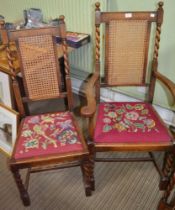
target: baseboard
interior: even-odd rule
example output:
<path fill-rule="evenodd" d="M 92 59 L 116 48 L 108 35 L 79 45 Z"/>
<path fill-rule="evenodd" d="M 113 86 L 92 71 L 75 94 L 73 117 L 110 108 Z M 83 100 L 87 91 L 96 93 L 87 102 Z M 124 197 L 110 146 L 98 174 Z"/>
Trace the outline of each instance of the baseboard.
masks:
<path fill-rule="evenodd" d="M 100 99 L 103 101 L 139 101 L 139 100 L 132 97 L 124 94 L 122 93 L 117 92 L 107 88 L 102 88 L 101 91 L 101 95 Z M 162 118 L 166 124 L 170 125 L 175 126 L 175 114 L 173 111 L 154 104 L 155 105 L 153 105 L 156 110 Z M 83 85 L 83 81 L 79 79 L 75 78 L 72 77 L 72 84 L 73 92 L 75 93 L 83 96 L 84 94 L 82 86 Z"/>

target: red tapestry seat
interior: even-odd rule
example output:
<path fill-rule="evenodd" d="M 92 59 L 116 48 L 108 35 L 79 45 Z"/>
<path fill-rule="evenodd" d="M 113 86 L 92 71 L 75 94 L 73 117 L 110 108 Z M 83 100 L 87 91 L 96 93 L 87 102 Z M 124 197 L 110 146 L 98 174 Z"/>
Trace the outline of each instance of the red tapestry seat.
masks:
<path fill-rule="evenodd" d="M 150 143 L 157 142 L 169 142 L 171 138 L 170 137 L 166 127 L 165 126 L 154 109 L 151 105 L 147 103 L 137 102 L 113 102 L 109 103 L 101 103 L 99 106 L 94 137 L 96 143 L 139 143 L 143 142 L 146 143 L 152 142 Z"/>
<path fill-rule="evenodd" d="M 78 151 L 82 151 L 82 145 L 74 124 L 72 119 L 72 115 L 68 112 L 57 112 L 59 113 L 45 114 L 30 116 L 26 117 L 23 122 L 20 134 L 18 138 L 18 142 L 15 151 L 15 159 L 35 157 L 38 156 L 53 154 L 65 153 Z"/>

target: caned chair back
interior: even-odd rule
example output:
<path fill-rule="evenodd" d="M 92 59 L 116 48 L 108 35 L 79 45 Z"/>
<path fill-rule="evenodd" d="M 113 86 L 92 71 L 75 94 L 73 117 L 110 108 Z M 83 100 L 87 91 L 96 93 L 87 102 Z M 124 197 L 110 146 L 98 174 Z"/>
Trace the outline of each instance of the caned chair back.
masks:
<path fill-rule="evenodd" d="M 146 62 L 145 56 L 147 53 L 148 35 L 147 37 L 149 31 L 148 22 L 144 20 L 118 20 L 120 21 L 111 20 L 106 30 L 106 34 L 108 34 L 108 40 L 106 40 L 106 63 L 105 67 L 107 79 L 107 82 L 109 85 L 140 84 L 144 83 L 145 78 Z"/>
<path fill-rule="evenodd" d="M 56 55 L 56 51 L 55 47 L 53 43 L 53 39 L 52 35 L 43 34 L 45 35 L 39 35 L 27 37 L 18 37 L 18 44 L 20 55 L 20 60 L 23 68 L 22 71 L 22 75 L 24 79 L 25 83 L 26 92 L 29 98 L 33 100 L 48 98 L 53 98 L 59 96 L 60 92 L 60 73 L 59 66 L 57 61 L 58 59 Z M 42 28 L 41 31 L 42 33 Z"/>
<path fill-rule="evenodd" d="M 99 67 L 98 63 L 100 59 L 100 23 L 105 24 L 105 48 L 104 81 L 104 86 L 112 86 L 145 85 L 146 81 L 146 73 L 148 61 L 148 53 L 150 45 L 150 39 L 151 31 L 155 32 L 155 45 L 153 53 L 156 61 L 157 61 L 157 54 L 159 46 L 160 28 L 162 21 L 163 17 L 162 4 L 156 12 L 149 11 L 151 12 L 101 12 L 99 8 L 99 4 L 97 2 L 96 7 L 96 57 L 97 67 Z M 152 23 L 156 23 L 156 30 L 151 30 Z"/>

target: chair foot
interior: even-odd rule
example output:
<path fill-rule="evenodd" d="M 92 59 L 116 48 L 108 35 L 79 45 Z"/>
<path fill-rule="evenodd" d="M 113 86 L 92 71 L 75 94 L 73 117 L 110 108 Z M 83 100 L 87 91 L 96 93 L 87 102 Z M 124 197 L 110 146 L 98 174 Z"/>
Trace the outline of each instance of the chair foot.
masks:
<path fill-rule="evenodd" d="M 21 199 L 24 205 L 25 206 L 29 206 L 30 204 L 30 198 L 28 193 L 23 183 L 18 169 L 11 167 L 11 172 L 12 170 L 13 176 L 14 178 L 18 189 L 20 194 Z"/>
<path fill-rule="evenodd" d="M 28 193 L 27 193 L 23 195 L 22 194 L 21 198 L 24 205 L 25 206 L 29 206 L 30 204 L 30 199 Z"/>
<path fill-rule="evenodd" d="M 164 210 L 166 206 L 162 198 L 159 202 L 157 210 Z"/>
<path fill-rule="evenodd" d="M 163 178 L 162 176 L 159 184 L 159 189 L 162 190 L 166 190 L 170 181 L 170 177 L 173 171 L 174 165 L 174 156 L 172 152 L 166 152 L 164 158 L 162 171 L 163 173 Z"/>
<path fill-rule="evenodd" d="M 86 197 L 88 197 L 92 195 L 92 192 L 90 187 L 85 187 L 85 193 Z"/>
<path fill-rule="evenodd" d="M 167 177 L 162 177 L 159 184 L 159 189 L 162 190 L 166 190 L 169 182 L 169 178 Z"/>
<path fill-rule="evenodd" d="M 161 199 L 159 202 L 157 209 L 158 210 L 173 210 L 173 208 L 169 205 L 166 203 L 164 199 Z"/>
<path fill-rule="evenodd" d="M 94 191 L 95 191 L 95 182 L 94 178 L 92 179 L 91 180 L 91 190 Z"/>
<path fill-rule="evenodd" d="M 91 196 L 92 192 L 90 191 L 92 191 L 91 186 L 91 176 L 89 168 L 89 160 L 88 158 L 84 160 L 81 166 L 83 177 L 84 184 L 85 188 L 85 192 L 86 196 Z"/>

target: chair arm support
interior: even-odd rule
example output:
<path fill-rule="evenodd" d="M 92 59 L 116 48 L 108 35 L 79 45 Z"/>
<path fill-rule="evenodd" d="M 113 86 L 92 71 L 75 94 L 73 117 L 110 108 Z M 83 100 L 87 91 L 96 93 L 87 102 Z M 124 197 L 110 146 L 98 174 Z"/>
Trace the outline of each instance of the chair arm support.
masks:
<path fill-rule="evenodd" d="M 87 117 L 92 117 L 96 110 L 96 106 L 95 89 L 95 85 L 99 77 L 99 73 L 95 72 L 88 81 L 86 85 L 85 86 L 85 93 L 87 101 L 87 105 L 81 108 L 81 112 L 82 116 Z"/>
<path fill-rule="evenodd" d="M 165 76 L 160 73 L 157 71 L 153 73 L 155 74 L 153 75 L 157 78 L 156 79 L 160 80 L 169 90 L 171 93 L 173 97 L 173 105 L 175 102 L 175 83 L 173 82 Z"/>

